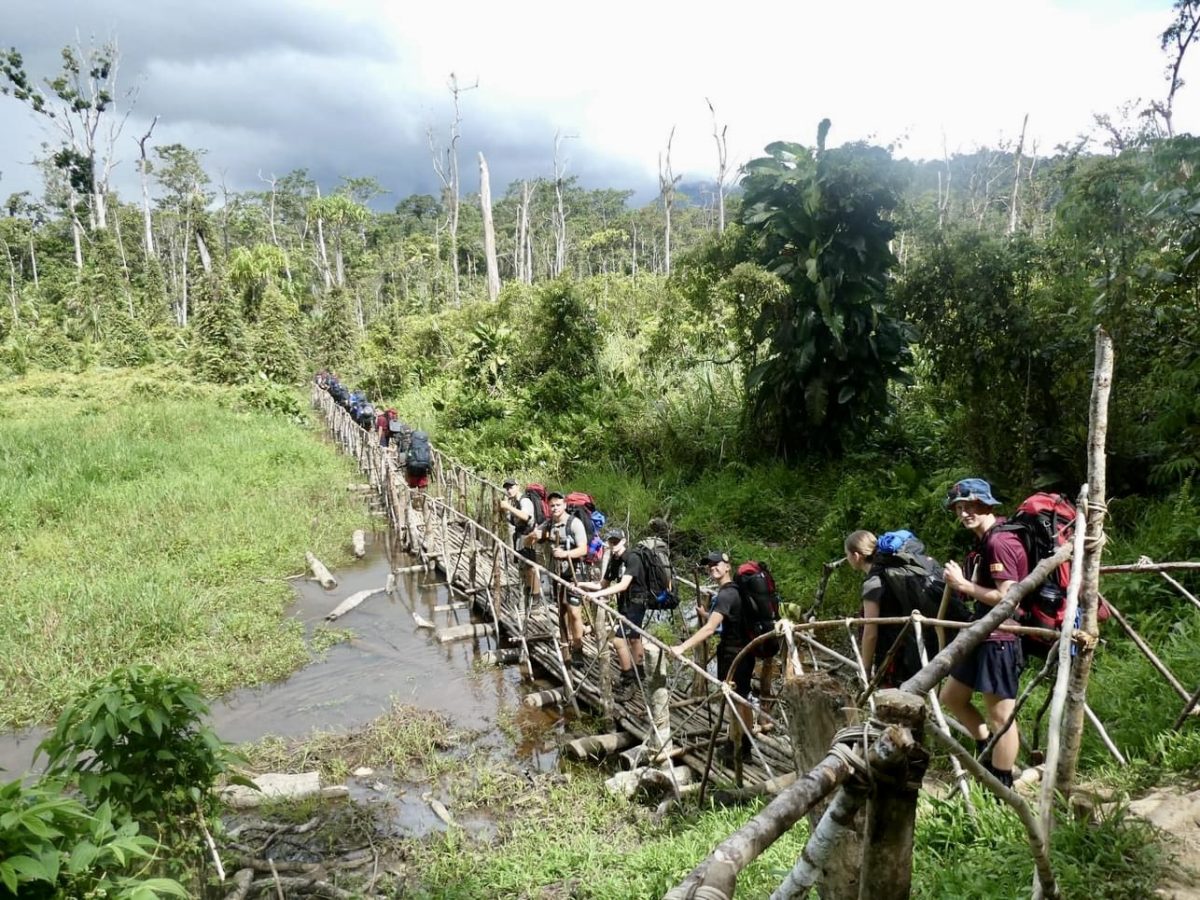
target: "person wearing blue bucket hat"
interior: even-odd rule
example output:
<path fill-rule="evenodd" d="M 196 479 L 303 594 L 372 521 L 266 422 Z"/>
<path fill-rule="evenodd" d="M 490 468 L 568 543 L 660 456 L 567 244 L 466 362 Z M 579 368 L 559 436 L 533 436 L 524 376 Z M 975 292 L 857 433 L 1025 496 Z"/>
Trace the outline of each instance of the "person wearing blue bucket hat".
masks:
<path fill-rule="evenodd" d="M 989 482 L 981 478 L 964 478 L 950 487 L 943 504 L 955 514 L 958 522 L 976 536 L 976 546 L 960 566 L 955 560 L 946 563 L 944 573 L 947 586 L 969 604 L 974 603 L 973 617 L 976 621 L 988 614 L 1014 584 L 1029 574 L 1030 561 L 1017 533 L 997 528 L 1004 520 L 995 513 L 1000 503 L 994 496 Z M 1020 641 L 1014 633 L 998 630 L 989 635 L 967 658 L 952 668 L 940 694 L 941 703 L 971 732 L 980 753 L 992 734 L 1000 731 L 1013 713 L 1024 658 Z M 1016 722 L 994 742 L 990 759 L 980 760 L 1000 781 L 1011 788 L 1020 739 Z M 980 693 L 985 703 L 986 721 L 972 702 L 975 693 Z"/>

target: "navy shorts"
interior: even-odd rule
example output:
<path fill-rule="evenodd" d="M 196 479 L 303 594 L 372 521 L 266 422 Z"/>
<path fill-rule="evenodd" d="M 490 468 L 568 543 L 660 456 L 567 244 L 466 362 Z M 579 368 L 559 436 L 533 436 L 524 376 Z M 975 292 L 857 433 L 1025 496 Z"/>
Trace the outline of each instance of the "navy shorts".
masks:
<path fill-rule="evenodd" d="M 642 602 L 630 601 L 618 605 L 618 612 L 634 625 L 641 627 L 645 619 L 646 607 Z M 625 621 L 618 621 L 615 630 L 615 637 L 631 640 L 641 640 L 641 634 L 626 625 Z"/>
<path fill-rule="evenodd" d="M 980 692 L 997 696 L 1003 699 L 1015 699 L 1018 693 L 1019 679 L 1024 666 L 1024 655 L 1019 640 L 1006 641 L 985 641 L 961 664 L 951 669 L 950 676 Z"/>
<path fill-rule="evenodd" d="M 751 690 L 751 682 L 756 660 L 753 653 L 747 653 L 740 662 L 733 678 L 735 692 L 744 698 L 748 698 Z M 741 650 L 741 646 L 734 647 L 721 643 L 717 650 L 717 674 L 719 679 L 723 681 L 727 678 L 729 671 L 734 659 Z"/>

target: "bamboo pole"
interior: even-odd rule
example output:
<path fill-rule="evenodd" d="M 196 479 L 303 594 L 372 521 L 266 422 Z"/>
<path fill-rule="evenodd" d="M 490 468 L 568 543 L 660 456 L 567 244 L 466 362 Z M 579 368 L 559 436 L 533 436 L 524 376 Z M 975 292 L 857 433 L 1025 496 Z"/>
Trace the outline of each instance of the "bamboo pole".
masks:
<path fill-rule="evenodd" d="M 1048 845 L 1054 824 L 1055 787 L 1063 738 L 1064 716 L 1071 679 L 1071 662 L 1072 642 L 1060 639 L 1057 649 L 1058 657 L 1056 679 L 1052 694 L 1045 766 L 1040 795 L 1041 832 Z M 1064 625 L 1074 622 L 1083 578 L 1083 565 L 1074 565 L 1072 570 L 1066 598 L 1064 602 Z M 1087 521 L 1089 486 L 1085 484 L 1081 488 L 1077 501 L 1076 523 Z M 1076 527 L 1074 537 L 1074 559 L 1084 559 L 1085 528 Z M 1035 895 L 1039 889 L 1035 883 L 1034 889 Z"/>
<path fill-rule="evenodd" d="M 1140 650 L 1150 663 L 1163 677 L 1183 700 L 1187 700 L 1189 696 L 1188 692 L 1169 669 L 1154 652 L 1113 603 L 1105 598 L 1105 602 L 1113 617 L 1119 624 L 1136 647 Z"/>
<path fill-rule="evenodd" d="M 1096 329 L 1096 357 L 1089 423 L 1089 463 L 1088 484 L 1090 488 L 1087 523 L 1086 555 L 1077 564 L 1083 569 L 1080 599 L 1082 629 L 1085 638 L 1073 663 L 1065 713 L 1062 753 L 1057 774 L 1059 789 L 1068 797 L 1073 787 L 1083 730 L 1084 708 L 1098 630 L 1099 568 L 1105 540 L 1104 519 L 1107 511 L 1105 450 L 1108 415 L 1108 400 L 1111 389 L 1113 366 L 1113 348 L 1111 339 L 1102 326 Z"/>

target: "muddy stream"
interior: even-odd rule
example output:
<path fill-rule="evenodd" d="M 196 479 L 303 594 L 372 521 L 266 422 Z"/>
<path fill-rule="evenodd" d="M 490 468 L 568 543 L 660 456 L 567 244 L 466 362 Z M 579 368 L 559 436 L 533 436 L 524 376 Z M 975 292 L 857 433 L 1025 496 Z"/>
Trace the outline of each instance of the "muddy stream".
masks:
<path fill-rule="evenodd" d="M 515 666 L 490 668 L 476 665 L 477 656 L 492 646 L 486 638 L 441 645 L 431 631 L 416 627 L 413 610 L 439 627 L 472 621 L 469 611 L 434 612 L 434 607 L 452 602 L 441 577 L 423 572 L 398 574 L 393 594 L 377 593 L 330 626 L 353 632 L 352 640 L 331 646 L 324 655 L 282 681 L 236 691 L 212 703 L 211 724 L 223 739 L 238 744 L 270 735 L 301 737 L 316 731 L 350 730 L 367 724 L 398 702 L 445 714 L 455 727 L 483 733 L 483 744 L 511 753 L 531 769 L 546 771 L 557 766 L 556 733 L 561 733 L 563 722 L 557 712 L 526 708 L 521 702 L 523 694 L 549 685 L 523 683 Z M 417 560 L 395 550 L 389 531 L 368 536 L 367 555 L 334 572 L 340 584 L 328 592 L 312 581 L 295 580 L 296 600 L 287 614 L 304 622 L 307 635 L 323 622 L 324 616 L 344 599 L 359 591 L 385 587 L 390 569 L 413 565 Z M 11 778 L 31 771 L 33 753 L 45 730 L 35 729 L 0 735 L 0 766 Z M 502 731 L 497 724 L 502 713 L 516 726 Z"/>

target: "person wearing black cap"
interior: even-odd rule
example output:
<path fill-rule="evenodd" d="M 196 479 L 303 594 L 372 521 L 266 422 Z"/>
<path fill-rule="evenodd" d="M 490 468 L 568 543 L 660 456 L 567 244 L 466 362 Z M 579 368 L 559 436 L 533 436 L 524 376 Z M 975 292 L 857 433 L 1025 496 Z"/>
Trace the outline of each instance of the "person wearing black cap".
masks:
<path fill-rule="evenodd" d="M 945 564 L 946 586 L 975 604 L 974 619 L 983 618 L 1004 596 L 1010 587 L 1028 574 L 1031 563 L 1018 535 L 995 527 L 1005 521 L 994 512 L 999 503 L 986 480 L 968 477 L 951 486 L 943 504 L 953 512 L 960 523 L 977 537 L 976 547 L 961 566 L 953 560 Z M 961 663 L 952 668 L 939 696 L 943 705 L 968 729 L 981 751 L 992 731 L 1002 728 L 1014 711 L 1020 673 L 1024 664 L 1021 643 L 1013 633 L 996 630 Z M 982 762 L 1005 786 L 1013 786 L 1013 768 L 1021 744 L 1016 721 L 994 743 L 990 759 Z M 971 701 L 975 692 L 982 694 L 987 715 L 986 722 Z"/>
<path fill-rule="evenodd" d="M 719 585 L 705 623 L 693 634 L 680 644 L 672 648 L 672 652 L 682 655 L 720 630 L 720 639 L 717 649 L 718 678 L 724 680 L 728 677 L 734 659 L 747 643 L 746 628 L 743 614 L 741 594 L 733 580 L 733 569 L 729 555 L 721 551 L 711 551 L 701 558 L 700 565 L 708 569 L 709 575 Z M 725 751 L 731 751 L 740 734 L 742 750 L 748 752 L 753 711 L 749 705 L 737 704 L 738 717 L 730 722 L 729 741 Z M 753 654 L 748 654 L 742 659 L 732 677 L 735 692 L 744 699 L 749 697 L 755 661 Z M 697 611 L 703 618 L 703 610 Z"/>
<path fill-rule="evenodd" d="M 618 596 L 617 612 L 639 629 L 643 624 L 646 611 L 645 600 L 649 593 L 643 562 L 637 553 L 627 552 L 627 539 L 623 529 L 611 528 L 604 535 L 609 551 L 607 564 L 600 584 L 590 582 L 580 583 L 580 587 L 586 591 L 585 599 L 595 600 L 614 595 Z M 627 625 L 625 621 L 620 621 L 616 626 L 612 643 L 616 653 L 621 674 L 616 699 L 623 701 L 630 699 L 636 687 L 634 667 L 643 665 L 644 649 L 640 633 Z"/>
<path fill-rule="evenodd" d="M 506 513 L 509 521 L 514 529 L 513 542 L 518 555 L 531 562 L 536 561 L 536 550 L 527 540 L 537 523 L 534 502 L 527 492 L 523 493 L 521 486 L 515 479 L 509 478 L 502 483 L 508 499 L 500 501 L 499 508 Z M 532 566 L 523 566 L 524 573 L 530 598 L 535 603 L 541 600 L 541 580 L 538 570 Z"/>

